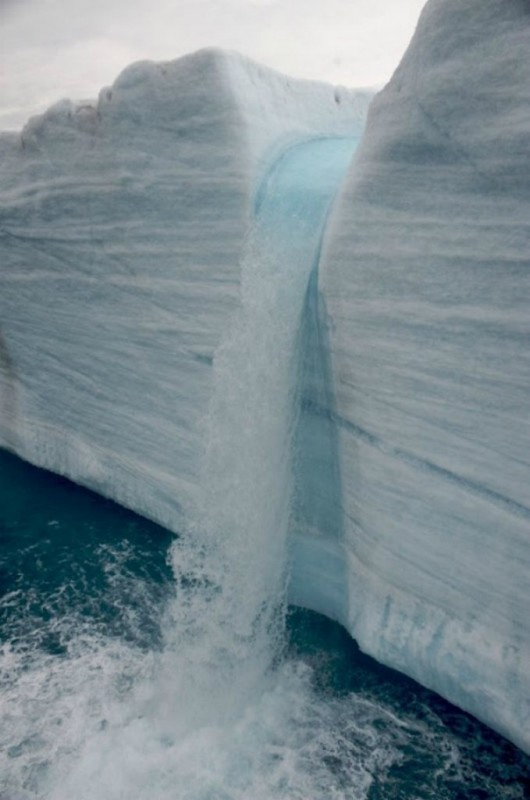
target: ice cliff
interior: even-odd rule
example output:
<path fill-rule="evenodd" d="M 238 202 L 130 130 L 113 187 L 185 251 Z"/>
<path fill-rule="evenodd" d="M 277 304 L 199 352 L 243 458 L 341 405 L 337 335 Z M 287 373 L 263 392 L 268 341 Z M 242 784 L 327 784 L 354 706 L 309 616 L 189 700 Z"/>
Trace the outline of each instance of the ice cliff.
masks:
<path fill-rule="evenodd" d="M 299 346 L 301 404 L 294 444 L 296 486 L 291 524 L 291 599 L 340 619 L 367 652 L 441 693 L 530 751 L 530 556 L 529 447 L 530 337 L 530 8 L 525 0 L 430 0 L 403 63 L 371 107 L 364 139 L 328 224 L 322 251 L 314 247 Z M 29 122 L 21 134 L 0 137 L 0 443 L 30 461 L 71 477 L 178 531 L 186 509 L 195 502 L 205 420 L 212 393 L 212 363 L 241 302 L 241 255 L 251 219 L 260 211 L 264 191 L 271 219 L 271 193 L 279 184 L 273 167 L 296 145 L 331 139 L 354 142 L 364 128 L 367 95 L 285 78 L 237 56 L 205 51 L 168 64 L 134 64 L 91 105 L 62 103 Z M 336 170 L 337 153 L 312 146 L 298 151 L 279 173 L 295 181 L 302 215 L 307 191 L 318 193 L 320 178 L 305 183 L 301 178 L 324 153 Z M 287 259 L 294 261 L 303 251 L 279 219 Z"/>
<path fill-rule="evenodd" d="M 95 102 L 75 106 L 64 101 L 28 123 L 20 135 L 2 135 L 0 146 L 0 442 L 30 461 L 66 475 L 178 531 L 182 511 L 195 501 L 198 462 L 203 446 L 203 425 L 209 402 L 213 355 L 240 300 L 240 256 L 259 185 L 282 152 L 297 141 L 361 132 L 369 99 L 366 93 L 289 79 L 241 57 L 209 49 L 166 64 L 133 64 Z"/>
<path fill-rule="evenodd" d="M 320 269 L 320 293 L 333 377 L 334 403 L 330 410 L 337 427 L 349 600 L 344 622 L 364 650 L 432 688 L 530 750 L 530 3 L 522 0 L 434 0 L 427 5 L 406 55 L 387 87 L 377 97 L 371 107 L 364 139 L 328 231 L 328 244 Z"/>

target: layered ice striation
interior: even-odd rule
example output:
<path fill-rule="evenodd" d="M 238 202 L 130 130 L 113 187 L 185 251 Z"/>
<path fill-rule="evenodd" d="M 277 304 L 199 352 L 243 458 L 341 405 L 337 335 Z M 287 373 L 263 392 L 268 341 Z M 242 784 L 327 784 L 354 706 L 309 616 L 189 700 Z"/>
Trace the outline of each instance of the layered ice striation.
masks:
<path fill-rule="evenodd" d="M 0 137 L 0 443 L 32 462 L 64 474 L 175 530 L 181 529 L 186 510 L 197 505 L 200 463 L 213 385 L 212 361 L 241 302 L 241 253 L 256 201 L 256 188 L 286 149 L 313 138 L 359 135 L 370 96 L 320 84 L 292 80 L 238 56 L 208 49 L 167 64 L 133 64 L 92 104 L 61 103 L 28 123 L 21 134 Z"/>
<path fill-rule="evenodd" d="M 408 51 L 392 79 L 372 104 L 363 142 L 328 229 L 328 244 L 321 266 L 319 287 L 333 379 L 333 403 L 325 409 L 337 426 L 348 594 L 346 625 L 365 652 L 421 681 L 530 751 L 530 5 L 522 0 L 432 0 L 426 7 Z"/>

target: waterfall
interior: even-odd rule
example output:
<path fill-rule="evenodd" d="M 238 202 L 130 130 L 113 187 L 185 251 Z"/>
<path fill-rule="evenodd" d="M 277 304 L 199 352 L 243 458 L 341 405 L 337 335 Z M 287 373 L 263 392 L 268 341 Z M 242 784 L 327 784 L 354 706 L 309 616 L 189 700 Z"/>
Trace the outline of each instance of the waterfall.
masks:
<path fill-rule="evenodd" d="M 186 708 L 194 725 L 203 724 L 211 717 L 232 711 L 250 698 L 281 647 L 283 613 L 286 601 L 286 547 L 293 491 L 292 470 L 292 442 L 297 418 L 301 325 L 310 274 L 315 274 L 328 210 L 338 183 L 350 162 L 355 141 L 343 139 L 318 139 L 290 147 L 264 177 L 256 197 L 255 216 L 245 244 L 241 264 L 241 307 L 214 357 L 212 401 L 206 423 L 200 500 L 187 529 L 172 549 L 177 592 L 166 655 L 166 683 L 173 683 L 173 697 L 186 697 Z M 162 705 L 172 720 L 183 711 L 168 706 L 166 694 Z"/>

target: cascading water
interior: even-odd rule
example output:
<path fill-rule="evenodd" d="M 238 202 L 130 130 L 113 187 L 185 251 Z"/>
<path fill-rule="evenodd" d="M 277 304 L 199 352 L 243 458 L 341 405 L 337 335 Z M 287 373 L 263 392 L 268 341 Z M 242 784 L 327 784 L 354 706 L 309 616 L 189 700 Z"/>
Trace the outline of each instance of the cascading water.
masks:
<path fill-rule="evenodd" d="M 281 643 L 286 580 L 286 543 L 292 496 L 291 449 L 297 409 L 298 370 L 298 338 L 309 276 L 316 265 L 327 212 L 336 188 L 350 161 L 355 144 L 353 140 L 325 139 L 303 143 L 288 149 L 267 175 L 257 196 L 255 222 L 246 241 L 241 267 L 241 309 L 214 360 L 213 398 L 208 419 L 200 507 L 193 513 L 190 528 L 174 545 L 173 560 L 178 586 L 173 629 L 176 637 L 174 648 L 192 660 L 180 672 L 190 677 L 201 697 L 210 692 L 217 715 L 219 702 L 242 702 L 253 694 Z"/>
<path fill-rule="evenodd" d="M 297 408 L 298 338 L 309 276 L 316 264 L 327 212 L 338 183 L 350 162 L 355 143 L 351 140 L 325 139 L 298 144 L 284 153 L 265 178 L 256 199 L 255 218 L 245 244 L 241 267 L 241 308 L 214 357 L 212 402 L 206 423 L 199 503 L 188 512 L 189 525 L 172 547 L 172 560 L 177 586 L 176 599 L 168 613 L 165 647 L 159 670 L 156 719 L 168 738 L 233 716 L 254 697 L 283 640 L 283 616 L 286 600 L 286 548 L 292 496 L 291 448 Z"/>

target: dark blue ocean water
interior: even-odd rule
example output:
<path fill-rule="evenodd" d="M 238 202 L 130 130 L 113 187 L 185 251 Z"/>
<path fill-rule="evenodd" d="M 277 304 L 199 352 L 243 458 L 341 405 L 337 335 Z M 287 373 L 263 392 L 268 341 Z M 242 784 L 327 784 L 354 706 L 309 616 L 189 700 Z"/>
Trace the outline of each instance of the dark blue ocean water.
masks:
<path fill-rule="evenodd" d="M 8 453 L 0 453 L 0 531 L 1 755 L 0 798 L 63 798 L 53 773 L 53 759 L 83 768 L 89 775 L 88 756 L 82 761 L 84 727 L 91 730 L 93 706 L 101 702 L 101 729 L 109 716 L 109 664 L 113 664 L 112 703 L 126 704 L 139 675 L 131 667 L 131 651 L 141 660 L 163 648 L 166 605 L 174 597 L 173 576 L 167 552 L 174 537 L 168 531 L 62 478 L 27 465 Z M 341 627 L 313 612 L 290 608 L 282 664 L 292 663 L 310 684 L 315 714 L 293 710 L 291 722 L 301 728 L 287 748 L 279 730 L 277 743 L 257 738 L 258 764 L 266 750 L 269 765 L 284 760 L 282 778 L 260 790 L 259 797 L 313 798 L 303 786 L 316 786 L 318 797 L 389 800 L 500 800 L 530 798 L 530 760 L 508 742 L 430 692 L 363 655 Z M 226 767 L 226 783 L 218 771 L 198 797 L 222 798 L 254 796 L 236 788 L 251 785 L 233 777 L 233 767 Z M 188 788 L 175 784 L 173 795 L 167 785 L 137 794 L 150 798 L 193 796 Z M 109 798 L 125 796 L 108 783 Z M 318 777 L 304 783 L 304 769 Z M 206 758 L 195 770 L 211 768 Z M 92 796 L 84 784 L 79 797 Z M 136 764 L 139 785 L 143 766 Z M 168 769 L 166 756 L 159 774 Z"/>

